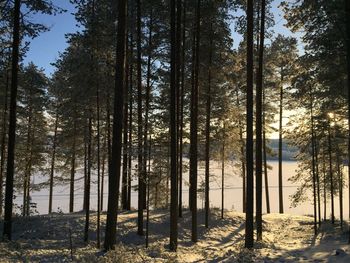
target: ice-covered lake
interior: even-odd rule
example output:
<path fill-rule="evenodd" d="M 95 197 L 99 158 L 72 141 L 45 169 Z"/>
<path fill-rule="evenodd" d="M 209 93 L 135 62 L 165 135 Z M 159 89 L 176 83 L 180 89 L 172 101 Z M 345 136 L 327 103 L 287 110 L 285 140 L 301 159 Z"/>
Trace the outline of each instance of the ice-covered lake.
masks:
<path fill-rule="evenodd" d="M 288 181 L 288 178 L 294 175 L 297 167 L 297 163 L 293 161 L 283 161 L 283 185 L 284 205 L 285 213 L 304 215 L 313 213 L 312 199 L 311 192 L 309 194 L 309 200 L 295 208 L 291 207 L 290 197 L 296 190 L 298 185 Z M 242 179 L 237 173 L 237 169 L 232 167 L 232 163 L 226 163 L 225 168 L 225 192 L 224 199 L 225 208 L 231 210 L 242 211 Z M 221 164 L 213 161 L 211 164 L 212 181 L 210 185 L 210 203 L 212 207 L 221 207 Z M 271 212 L 278 212 L 278 161 L 269 161 L 268 164 L 273 168 L 269 172 L 269 181 L 270 203 Z M 54 187 L 53 206 L 53 211 L 59 211 L 68 212 L 69 202 L 69 185 Z M 33 202 L 37 203 L 37 209 L 40 214 L 46 214 L 48 211 L 48 189 L 45 189 L 31 194 Z M 75 211 L 81 210 L 83 203 L 83 181 L 76 182 L 75 188 L 74 207 Z M 97 187 L 95 174 L 93 174 L 92 179 L 90 204 L 92 210 L 96 210 L 97 202 Z M 348 215 L 348 191 L 346 187 L 344 190 L 344 216 Z M 106 175 L 104 185 L 104 210 L 107 206 L 108 177 Z M 187 184 L 184 183 L 183 190 L 183 203 L 186 207 L 188 203 L 188 193 Z M 132 207 L 137 208 L 137 193 L 132 191 L 131 200 Z M 198 184 L 204 179 L 204 168 L 200 167 L 199 173 Z M 339 200 L 336 196 L 335 201 L 335 215 L 339 216 Z M 266 212 L 266 207 L 265 192 L 263 188 L 263 212 Z M 19 205 L 23 202 L 20 193 L 14 202 Z M 198 197 L 198 207 L 201 208 L 203 203 L 202 199 Z M 188 171 L 184 175 L 184 181 L 188 182 Z M 330 206 L 328 202 L 327 207 L 327 214 L 330 215 Z M 344 170 L 345 176 L 348 171 Z M 136 180 L 132 183 L 136 185 Z M 321 212 L 323 217 L 323 210 Z M 320 201 L 323 203 L 323 199 Z"/>

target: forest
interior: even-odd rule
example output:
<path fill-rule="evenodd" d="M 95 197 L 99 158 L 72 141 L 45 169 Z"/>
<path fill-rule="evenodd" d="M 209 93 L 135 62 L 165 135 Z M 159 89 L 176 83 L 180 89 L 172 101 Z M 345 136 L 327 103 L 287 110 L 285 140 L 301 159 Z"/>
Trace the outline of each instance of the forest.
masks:
<path fill-rule="evenodd" d="M 345 0 L 55 0 L 0 0 L 0 262 L 350 262 L 350 8 L 350 1 Z M 46 37 L 60 25 L 64 25 L 63 48 L 54 49 L 56 39 Z M 48 67 L 42 67 L 41 59 L 47 58 L 55 56 Z M 39 43 L 40 56 L 30 52 Z M 54 16 L 58 24 L 48 23 Z M 72 18 L 72 23 L 66 23 L 67 16 Z"/>

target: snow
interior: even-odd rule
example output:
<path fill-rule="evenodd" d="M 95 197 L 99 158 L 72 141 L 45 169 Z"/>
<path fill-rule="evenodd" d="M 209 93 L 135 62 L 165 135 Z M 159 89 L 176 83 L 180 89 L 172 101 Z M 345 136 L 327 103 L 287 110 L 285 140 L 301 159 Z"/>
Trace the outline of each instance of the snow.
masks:
<path fill-rule="evenodd" d="M 91 211 L 90 240 L 88 245 L 83 242 L 83 232 L 85 221 L 85 214 L 81 212 L 69 214 L 58 213 L 50 215 L 39 215 L 26 218 L 16 217 L 13 226 L 13 242 L 0 243 L 0 256 L 1 262 L 72 262 L 71 255 L 70 236 L 72 240 L 73 262 L 350 262 L 350 251 L 347 242 L 347 233 L 341 230 L 338 225 L 334 226 L 328 221 L 323 223 L 319 233 L 315 239 L 313 232 L 313 217 L 285 214 L 268 214 L 263 216 L 263 241 L 256 243 L 253 250 L 244 249 L 245 214 L 233 211 L 225 211 L 224 219 L 220 219 L 220 212 L 212 208 L 209 229 L 204 227 L 204 214 L 201 209 L 198 213 L 198 243 L 191 242 L 191 216 L 189 210 L 184 210 L 183 218 L 179 219 L 179 241 L 177 254 L 168 250 L 169 222 L 169 212 L 164 210 L 151 211 L 150 220 L 150 246 L 146 250 L 144 239 L 136 234 L 137 226 L 137 211 L 121 212 L 118 218 L 117 240 L 118 244 L 115 250 L 105 253 L 96 248 L 96 213 Z M 103 241 L 105 213 L 101 217 L 102 226 L 101 231 Z M 2 222 L 0 222 L 0 231 L 2 232 Z"/>

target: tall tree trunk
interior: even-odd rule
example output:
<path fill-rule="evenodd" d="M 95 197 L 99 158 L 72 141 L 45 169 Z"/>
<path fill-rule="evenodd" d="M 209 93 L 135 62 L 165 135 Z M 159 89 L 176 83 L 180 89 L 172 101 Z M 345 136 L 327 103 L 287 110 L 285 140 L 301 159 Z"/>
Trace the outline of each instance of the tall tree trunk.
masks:
<path fill-rule="evenodd" d="M 192 27 L 193 32 L 192 35 L 192 45 L 191 70 L 191 85 L 190 106 L 190 115 L 192 116 L 193 114 L 194 96 L 193 97 L 195 82 L 195 73 L 196 53 L 196 36 L 195 32 L 196 26 L 194 19 L 193 18 Z M 193 174 L 191 168 L 191 153 L 192 153 L 191 149 L 192 141 L 191 143 L 192 137 L 191 137 L 192 132 L 190 132 L 190 159 L 189 180 L 189 196 L 188 194 L 189 200 L 189 208 L 191 212 L 192 210 L 192 178 Z M 192 127 L 192 124 L 193 120 L 191 116 L 190 121 L 190 127 Z"/>
<path fill-rule="evenodd" d="M 338 146 L 337 149 L 337 155 L 336 160 L 338 179 L 339 197 L 339 205 L 340 223 L 341 229 L 343 229 L 343 177 L 340 160 L 340 152 Z"/>
<path fill-rule="evenodd" d="M 110 168 L 111 160 L 111 127 L 110 122 L 111 124 L 110 115 L 110 99 L 109 101 L 110 95 L 110 90 L 111 89 L 107 88 L 106 108 L 106 142 L 105 151 L 107 150 L 107 161 L 108 173 Z M 104 172 L 102 173 L 101 184 L 101 211 L 103 210 L 104 196 Z M 107 149 L 106 148 L 107 145 Z"/>
<path fill-rule="evenodd" d="M 87 172 L 86 184 L 85 193 L 85 202 L 86 206 L 85 213 L 85 219 L 84 238 L 84 242 L 88 242 L 89 238 L 89 234 L 90 214 L 90 188 L 91 178 L 92 158 L 91 150 L 92 146 L 92 139 L 91 141 L 92 133 L 92 112 L 93 111 L 89 110 L 88 127 L 88 134 L 87 155 L 87 159 L 88 163 Z"/>
<path fill-rule="evenodd" d="M 321 225 L 321 202 L 320 189 L 320 185 L 319 168 L 319 157 L 318 159 L 319 152 L 317 142 L 317 137 L 315 133 L 314 135 L 316 140 L 315 141 L 315 154 L 316 170 L 316 174 L 317 192 L 318 210 L 318 222 L 319 228 Z"/>
<path fill-rule="evenodd" d="M 350 182 L 350 5 L 349 1 L 345 0 L 345 7 L 346 13 L 345 11 L 346 23 L 346 50 L 347 70 L 347 91 L 348 96 L 347 100 L 348 106 L 348 158 L 349 162 L 348 167 L 348 182 Z M 349 197 L 348 195 L 349 203 L 349 221 L 350 219 L 350 186 L 349 189 Z M 350 223 L 349 226 L 349 231 L 348 242 L 350 245 Z"/>
<path fill-rule="evenodd" d="M 181 75 L 180 98 L 180 118 L 179 122 L 180 127 L 178 136 L 179 138 L 179 153 L 178 151 L 179 161 L 178 165 L 179 173 L 179 194 L 178 192 L 179 198 L 179 216 L 181 219 L 182 215 L 182 190 L 183 178 L 182 180 L 183 172 L 183 139 L 184 117 L 184 99 L 185 77 L 185 52 L 186 30 L 186 1 L 182 1 L 183 7 L 183 19 L 182 24 L 183 22 L 182 31 L 182 39 L 181 62 Z"/>
<path fill-rule="evenodd" d="M 124 109 L 123 130 L 123 153 L 122 176 L 122 180 L 121 205 L 123 210 L 127 210 L 128 202 L 128 191 L 129 193 L 128 184 L 128 109 L 129 111 L 128 102 L 128 98 L 129 94 L 128 92 L 129 82 L 128 84 L 129 78 L 129 66 L 128 68 L 129 60 L 128 58 L 129 54 L 129 43 L 127 38 L 126 51 L 126 63 L 125 67 L 126 69 L 125 74 L 124 99 L 124 106 L 123 111 Z"/>
<path fill-rule="evenodd" d="M 152 71 L 151 73 L 152 52 L 153 46 L 152 48 L 153 20 L 153 11 L 151 7 L 151 9 L 149 18 L 149 22 L 148 29 L 149 29 L 148 36 L 148 48 L 147 69 L 146 83 L 145 110 L 144 120 L 143 147 L 143 174 L 146 175 L 147 173 L 147 162 L 148 158 L 147 157 L 149 145 L 148 144 L 149 116 L 150 101 L 151 89 L 151 81 Z M 147 192 L 146 189 L 144 189 L 146 193 L 147 196 Z M 145 202 L 146 200 L 148 198 L 145 198 Z"/>
<path fill-rule="evenodd" d="M 225 135 L 225 120 L 223 123 L 223 131 L 221 155 L 222 159 L 221 178 L 221 184 L 222 182 L 221 189 L 221 219 L 225 218 L 224 217 L 224 198 L 225 180 Z"/>
<path fill-rule="evenodd" d="M 59 106 L 56 106 L 56 112 L 55 121 L 53 142 L 52 149 L 51 166 L 50 173 L 49 200 L 49 208 L 48 212 L 52 214 L 52 210 L 53 192 L 54 174 L 55 168 L 56 147 L 57 141 L 58 120 L 58 111 L 57 107 Z"/>
<path fill-rule="evenodd" d="M 88 150 L 87 152 L 88 144 L 88 131 L 87 133 L 88 128 L 86 127 L 88 127 L 87 123 L 85 123 L 84 132 L 84 182 L 83 205 L 83 211 L 86 211 L 86 192 L 87 182 L 88 164 Z"/>
<path fill-rule="evenodd" d="M 211 77 L 212 79 L 211 73 L 213 46 L 213 33 L 212 22 L 211 20 L 210 27 L 210 41 L 209 54 L 208 77 L 208 82 L 206 98 L 206 123 L 205 146 L 205 227 L 208 228 L 209 224 L 209 216 L 210 200 L 209 196 L 210 172 L 210 129 L 211 107 Z"/>
<path fill-rule="evenodd" d="M 314 218 L 314 234 L 316 237 L 317 233 L 317 206 L 316 201 L 317 203 L 316 192 L 316 166 L 315 153 L 316 155 L 315 148 L 315 141 L 313 112 L 313 99 L 312 88 L 310 88 L 310 105 L 311 129 L 311 133 L 312 153 L 312 176 L 313 194 L 313 198 Z"/>
<path fill-rule="evenodd" d="M 266 211 L 269 215 L 270 211 L 270 205 L 269 190 L 268 173 L 267 158 L 266 133 L 266 116 L 265 97 L 265 89 L 264 86 L 262 91 L 263 93 L 263 99 L 262 108 L 263 106 L 262 115 L 263 115 L 262 118 L 263 125 L 262 123 L 263 133 L 263 139 L 262 137 L 263 145 L 263 157 L 264 175 L 265 187 L 266 207 Z"/>
<path fill-rule="evenodd" d="M 97 170 L 97 230 L 96 228 L 97 234 L 97 248 L 100 248 L 100 223 L 101 203 L 101 173 L 100 166 L 101 168 L 100 149 L 100 100 L 100 96 L 99 85 L 97 82 L 96 99 L 96 108 L 97 134 L 96 133 L 97 141 Z"/>
<path fill-rule="evenodd" d="M 30 162 L 31 148 L 32 120 L 32 108 L 31 103 L 30 101 L 28 109 L 29 107 L 29 113 L 27 125 L 27 129 L 26 148 L 26 152 L 25 165 L 26 165 L 24 174 L 23 189 L 23 195 L 22 214 L 23 216 L 27 216 L 27 204 L 29 201 L 27 198 L 29 194 L 28 195 L 29 190 L 29 186 Z"/>
<path fill-rule="evenodd" d="M 143 148 L 142 143 L 142 112 L 142 79 L 141 56 L 141 5 L 140 0 L 137 0 L 137 49 L 137 98 L 138 131 L 138 229 L 137 231 L 138 235 L 143 235 L 144 232 L 143 227 L 143 222 L 144 194 L 144 177 L 142 173 L 143 171 L 142 167 L 143 165 L 143 156 L 142 152 Z"/>
<path fill-rule="evenodd" d="M 117 38 L 116 58 L 115 89 L 115 94 L 119 95 L 114 97 L 113 139 L 112 144 L 112 158 L 113 162 L 110 163 L 109 176 L 109 184 L 108 207 L 106 227 L 104 248 L 107 250 L 112 249 L 116 243 L 116 224 L 118 205 L 120 173 L 121 159 L 122 137 L 123 109 L 124 89 L 125 56 L 126 32 L 127 1 L 125 0 L 120 0 L 118 3 L 118 15 Z"/>
<path fill-rule="evenodd" d="M 20 12 L 21 0 L 15 0 L 14 4 L 13 15 L 13 31 L 12 54 L 12 62 L 11 85 L 11 89 L 9 114 L 8 148 L 7 146 L 8 151 L 7 162 L 6 185 L 5 192 L 5 213 L 4 217 L 3 238 L 6 239 L 11 240 L 12 236 L 12 225 L 13 195 L 14 187 L 13 189 L 14 177 L 14 156 L 15 146 L 16 124 L 16 102 L 17 98 L 18 76 L 19 44 L 20 46 Z"/>
<path fill-rule="evenodd" d="M 283 142 L 282 144 L 283 137 L 282 139 L 283 131 L 282 123 L 283 117 L 283 85 L 281 84 L 280 87 L 279 116 L 279 134 L 278 153 L 278 179 L 279 199 L 279 213 L 284 213 L 283 202 L 283 189 L 282 160 L 282 148 Z M 281 71 L 281 82 L 282 84 L 283 82 L 283 76 Z"/>
<path fill-rule="evenodd" d="M 3 120 L 2 129 L 0 157 L 1 158 L 0 163 L 0 217 L 2 216 L 3 208 L 3 193 L 4 173 L 5 160 L 6 142 L 6 137 L 7 121 L 8 109 L 8 105 L 9 75 L 9 69 L 7 69 L 6 74 L 6 79 L 5 94 L 4 101 Z"/>
<path fill-rule="evenodd" d="M 254 220 L 253 216 L 254 208 L 254 165 L 253 142 L 253 77 L 254 73 L 253 64 L 253 36 L 254 30 L 253 19 L 254 21 L 253 15 L 254 11 L 253 4 L 253 0 L 248 0 L 247 3 L 247 91 L 247 104 L 246 102 L 247 111 L 246 122 L 247 120 L 246 133 L 246 163 L 247 173 L 246 206 L 246 213 L 245 236 L 245 248 L 252 248 L 254 243 Z"/>
<path fill-rule="evenodd" d="M 170 118 L 170 174 L 171 185 L 170 216 L 170 251 L 177 251 L 178 228 L 177 221 L 178 217 L 178 213 L 177 184 L 178 183 L 177 178 L 177 130 L 176 107 L 176 102 L 177 90 L 178 86 L 176 82 L 177 57 L 176 38 L 176 2 L 180 0 L 170 0 L 170 28 L 171 26 L 170 35 L 170 42 L 171 46 L 170 55 Z"/>
<path fill-rule="evenodd" d="M 322 163 L 323 181 L 323 187 L 324 205 L 324 221 L 328 220 L 327 219 L 327 192 L 326 175 L 326 165 L 325 154 L 325 150 L 324 148 L 322 155 Z"/>
<path fill-rule="evenodd" d="M 100 211 L 103 211 L 103 203 L 104 197 L 103 199 L 104 187 L 104 182 L 105 168 L 106 154 L 106 150 L 105 150 L 107 146 L 107 137 L 105 133 L 104 137 L 103 146 L 102 145 L 103 151 L 102 157 L 101 170 L 101 182 L 100 199 Z"/>
<path fill-rule="evenodd" d="M 129 192 L 128 190 L 127 205 L 127 210 L 131 210 L 131 195 L 132 167 L 132 151 L 133 153 L 132 144 L 132 135 L 133 125 L 132 127 L 133 119 L 133 65 L 131 61 L 130 66 L 130 86 L 129 90 L 130 94 L 129 99 L 129 122 L 128 126 L 129 130 L 128 147 L 129 152 L 128 159 L 128 186 Z M 131 52 L 132 52 L 133 48 L 131 48 Z M 133 56 L 132 53 L 131 53 L 131 57 Z M 132 43 L 132 38 L 131 41 Z"/>
<path fill-rule="evenodd" d="M 27 184 L 26 199 L 25 210 L 25 214 L 26 216 L 30 216 L 30 182 L 32 169 L 33 151 L 33 139 L 34 135 L 33 133 L 34 131 L 32 129 L 32 133 L 30 137 L 31 142 L 30 143 L 29 159 L 28 166 L 27 174 L 28 174 L 26 179 L 27 181 L 26 186 Z"/>
<path fill-rule="evenodd" d="M 199 78 L 199 54 L 200 32 L 200 15 L 201 1 L 197 0 L 195 30 L 195 49 L 194 56 L 195 54 L 194 77 L 194 82 L 192 86 L 191 99 L 191 113 L 190 136 L 190 177 L 191 193 L 190 191 L 191 199 L 192 225 L 192 233 L 191 238 L 192 242 L 197 242 L 197 188 L 198 166 L 198 115 L 198 100 Z"/>
<path fill-rule="evenodd" d="M 334 191 L 333 176 L 332 151 L 331 131 L 330 125 L 329 123 L 328 132 L 328 145 L 329 163 L 329 169 L 330 181 L 330 185 L 331 209 L 331 221 L 333 225 L 334 223 Z"/>
<path fill-rule="evenodd" d="M 241 118 L 239 118 L 238 121 L 239 130 L 240 150 L 241 155 L 240 162 L 241 169 L 242 183 L 242 203 L 243 213 L 247 212 L 246 211 L 246 164 L 244 154 L 245 156 L 245 151 L 243 135 L 243 130 Z M 236 91 L 236 105 L 238 109 L 240 106 L 239 90 L 237 88 Z"/>
<path fill-rule="evenodd" d="M 151 163 L 151 136 L 149 136 L 149 140 L 148 155 L 148 162 L 147 181 L 147 205 L 146 210 L 147 208 L 146 215 L 146 248 L 148 248 L 149 240 L 149 227 L 150 203 L 150 181 Z"/>
<path fill-rule="evenodd" d="M 70 183 L 70 190 L 69 209 L 69 213 L 72 213 L 74 209 L 74 191 L 75 175 L 75 171 L 76 153 L 76 120 L 74 117 L 73 138 L 72 151 L 71 160 L 71 164 Z M 84 208 L 85 210 L 85 205 Z"/>
<path fill-rule="evenodd" d="M 264 45 L 265 29 L 265 0 L 261 0 L 261 14 L 259 51 L 258 66 L 256 85 L 256 214 L 257 236 L 257 240 L 262 240 L 262 100 L 263 78 Z"/>

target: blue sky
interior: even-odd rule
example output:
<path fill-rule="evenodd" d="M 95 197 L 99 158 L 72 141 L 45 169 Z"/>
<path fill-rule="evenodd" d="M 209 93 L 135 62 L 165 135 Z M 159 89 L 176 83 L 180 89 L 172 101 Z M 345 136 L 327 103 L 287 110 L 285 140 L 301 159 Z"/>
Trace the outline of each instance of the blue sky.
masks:
<path fill-rule="evenodd" d="M 53 73 L 55 69 L 51 64 L 53 62 L 58 58 L 59 52 L 63 52 L 67 45 L 65 37 L 65 34 L 77 31 L 76 21 L 73 14 L 75 10 L 74 6 L 67 0 L 54 0 L 53 2 L 57 5 L 67 10 L 68 12 L 54 16 L 35 14 L 32 18 L 35 22 L 39 22 L 49 26 L 51 30 L 42 34 L 38 37 L 31 41 L 29 52 L 26 55 L 24 62 L 26 64 L 32 60 L 35 64 L 44 69 L 47 74 L 49 75 Z M 272 11 L 275 17 L 275 22 L 276 24 L 274 28 L 275 33 L 278 33 L 286 35 L 291 35 L 291 33 L 284 25 L 286 21 L 283 18 L 281 10 L 278 9 L 278 5 L 280 4 L 281 0 L 275 0 L 272 4 Z M 241 36 L 234 32 L 233 31 L 234 45 L 236 47 L 242 38 Z M 269 43 L 268 39 L 266 43 Z"/>
<path fill-rule="evenodd" d="M 26 55 L 24 62 L 26 64 L 32 60 L 35 64 L 42 68 L 44 68 L 45 72 L 49 75 L 54 72 L 54 67 L 50 64 L 58 58 L 59 52 L 63 52 L 67 46 L 65 34 L 70 33 L 77 31 L 76 22 L 73 14 L 75 10 L 74 6 L 70 4 L 69 0 L 54 0 L 53 2 L 60 7 L 67 10 L 67 12 L 53 16 L 38 14 L 32 15 L 32 20 L 42 23 L 49 27 L 50 27 L 50 31 L 46 32 L 42 34 L 38 37 L 33 40 L 30 40 L 30 48 Z"/>

